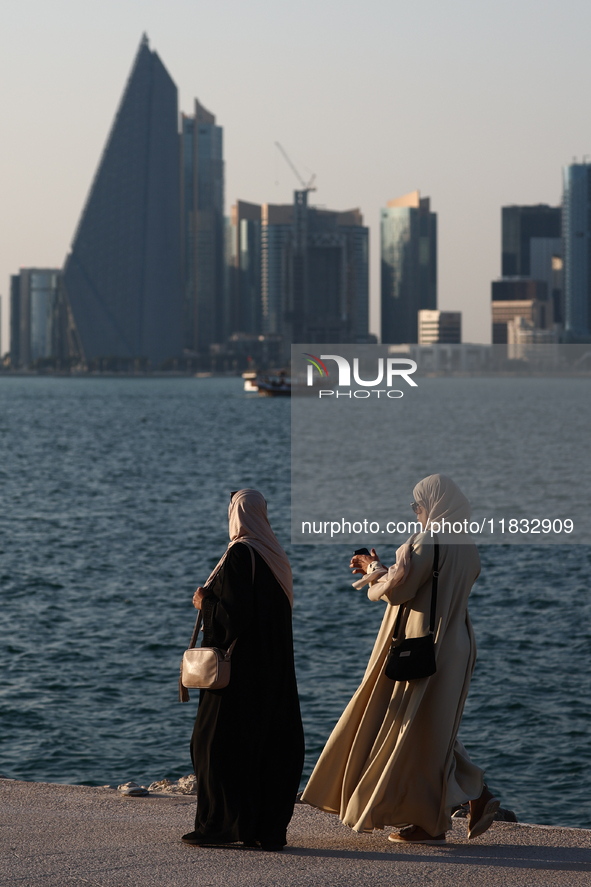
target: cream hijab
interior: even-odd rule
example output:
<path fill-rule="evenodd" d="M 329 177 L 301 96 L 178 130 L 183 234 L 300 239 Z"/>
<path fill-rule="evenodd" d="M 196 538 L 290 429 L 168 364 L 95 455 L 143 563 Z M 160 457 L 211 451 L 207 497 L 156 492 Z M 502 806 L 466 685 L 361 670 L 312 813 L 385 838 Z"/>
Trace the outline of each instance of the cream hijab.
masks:
<path fill-rule="evenodd" d="M 426 509 L 428 516 L 427 526 L 423 532 L 429 532 L 432 521 L 437 522 L 448 521 L 452 526 L 455 521 L 462 522 L 470 518 L 471 512 L 470 503 L 453 480 L 444 475 L 434 474 L 423 479 L 412 489 L 415 502 Z M 393 588 L 402 583 L 408 574 L 410 567 L 412 546 L 419 533 L 415 533 L 396 551 L 396 563 L 388 570 L 384 567 L 375 570 L 353 583 L 354 587 L 361 588 L 371 580 L 378 579 L 368 590 L 368 597 L 373 600 L 377 600 Z"/>
<path fill-rule="evenodd" d="M 232 545 L 241 542 L 249 545 L 262 556 L 286 594 L 293 608 L 293 583 L 291 567 L 287 557 L 270 526 L 267 515 L 267 504 L 262 494 L 256 490 L 244 489 L 234 494 L 230 503 L 228 513 L 230 542 L 224 554 L 206 581 L 205 588 L 211 583 L 223 564 Z"/>
<path fill-rule="evenodd" d="M 437 522 L 447 521 L 452 524 L 457 521 L 461 523 L 470 518 L 471 514 L 470 503 L 453 480 L 444 475 L 434 474 L 423 479 L 414 488 L 413 495 L 416 502 L 424 507 L 428 514 L 427 530 L 429 530 L 432 521 Z"/>

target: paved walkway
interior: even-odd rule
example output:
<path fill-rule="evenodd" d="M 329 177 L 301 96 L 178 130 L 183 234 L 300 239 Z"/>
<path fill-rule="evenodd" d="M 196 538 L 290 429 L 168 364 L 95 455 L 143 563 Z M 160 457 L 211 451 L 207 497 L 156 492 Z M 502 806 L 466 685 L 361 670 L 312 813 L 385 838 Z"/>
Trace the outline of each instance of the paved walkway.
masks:
<path fill-rule="evenodd" d="M 591 830 L 567 829 L 496 823 L 480 838 L 467 843 L 465 820 L 456 821 L 446 847 L 395 846 L 386 842 L 387 831 L 358 836 L 333 817 L 303 805 L 297 805 L 288 836 L 290 846 L 281 854 L 252 850 L 195 848 L 181 844 L 179 835 L 192 829 L 195 798 L 181 795 L 125 798 L 112 789 L 23 782 L 0 779 L 0 884 L 28 887 L 215 887 L 381 887 L 428 885 L 435 887 L 538 887 L 591 885 Z"/>

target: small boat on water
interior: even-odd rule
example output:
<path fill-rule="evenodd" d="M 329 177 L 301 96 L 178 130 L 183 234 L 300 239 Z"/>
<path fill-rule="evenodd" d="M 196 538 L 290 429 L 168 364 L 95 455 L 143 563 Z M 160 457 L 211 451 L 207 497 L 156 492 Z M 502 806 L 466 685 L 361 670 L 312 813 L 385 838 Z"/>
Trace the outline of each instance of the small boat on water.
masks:
<path fill-rule="evenodd" d="M 244 391 L 251 393 L 258 393 L 258 385 L 256 384 L 257 374 L 256 372 L 245 372 L 241 374 L 244 381 Z"/>
<path fill-rule="evenodd" d="M 244 380 L 244 390 L 251 393 L 256 391 L 263 396 L 291 396 L 291 380 L 284 369 L 278 372 L 260 373 L 245 372 L 241 375 Z"/>
<path fill-rule="evenodd" d="M 267 396 L 291 396 L 291 378 L 287 376 L 286 372 L 282 370 L 278 373 L 274 374 L 270 373 L 265 375 L 257 376 L 256 384 L 260 395 Z"/>

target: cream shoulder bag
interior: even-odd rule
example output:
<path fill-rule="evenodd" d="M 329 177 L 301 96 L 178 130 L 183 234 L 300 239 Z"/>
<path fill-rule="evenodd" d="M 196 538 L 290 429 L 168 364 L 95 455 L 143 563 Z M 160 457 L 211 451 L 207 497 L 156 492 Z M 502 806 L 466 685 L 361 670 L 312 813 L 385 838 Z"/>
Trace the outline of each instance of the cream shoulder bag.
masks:
<path fill-rule="evenodd" d="M 202 614 L 200 609 L 198 615 L 189 647 L 185 652 L 182 660 L 179 681 L 179 701 L 184 702 L 190 701 L 188 689 L 222 689 L 229 684 L 231 669 L 231 655 L 237 640 L 236 638 L 226 651 L 213 647 L 195 647 L 202 621 Z M 252 567 L 252 579 L 254 583 L 255 563 L 253 548 L 248 546 L 251 555 Z"/>

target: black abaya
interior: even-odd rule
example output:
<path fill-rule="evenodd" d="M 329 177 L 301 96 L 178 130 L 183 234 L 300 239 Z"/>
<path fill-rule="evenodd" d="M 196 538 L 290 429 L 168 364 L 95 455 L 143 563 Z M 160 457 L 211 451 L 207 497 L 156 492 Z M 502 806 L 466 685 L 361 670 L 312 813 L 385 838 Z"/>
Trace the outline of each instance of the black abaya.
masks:
<path fill-rule="evenodd" d="M 230 685 L 220 690 L 202 690 L 191 743 L 191 754 L 197 781 L 196 833 L 214 842 L 259 841 L 264 844 L 285 846 L 287 826 L 291 818 L 303 766 L 304 742 L 294 666 L 291 609 L 287 596 L 263 558 L 255 551 L 255 575 L 253 584 L 251 555 L 248 546 L 239 542 L 230 548 L 228 555 L 202 603 L 204 634 L 203 645 L 225 649 L 237 638 L 232 657 Z"/>

